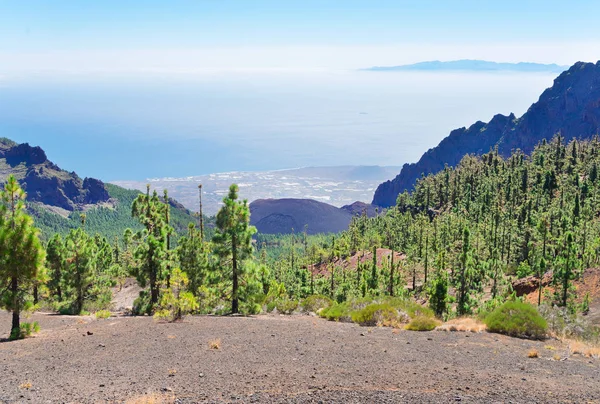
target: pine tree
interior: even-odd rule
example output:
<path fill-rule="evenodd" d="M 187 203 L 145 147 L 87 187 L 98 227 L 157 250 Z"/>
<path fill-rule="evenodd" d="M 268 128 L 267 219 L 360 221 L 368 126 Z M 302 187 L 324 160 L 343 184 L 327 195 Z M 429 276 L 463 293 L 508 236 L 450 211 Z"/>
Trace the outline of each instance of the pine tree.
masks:
<path fill-rule="evenodd" d="M 165 220 L 166 216 L 165 212 L 166 208 L 160 200 L 156 191 L 150 194 L 150 187 L 148 184 L 146 194 L 140 194 L 134 201 L 132 205 L 132 216 L 138 219 L 145 229 L 137 233 L 135 237 L 139 242 L 135 251 L 135 256 L 137 264 L 133 271 L 140 285 L 144 287 L 149 283 L 150 291 L 150 298 L 149 303 L 143 311 L 152 312 L 159 299 L 159 283 L 166 278 L 165 270 L 167 262 L 167 248 L 166 244 L 169 227 Z"/>
<path fill-rule="evenodd" d="M 213 237 L 214 251 L 220 259 L 219 269 L 224 274 L 229 274 L 231 281 L 231 309 L 232 313 L 239 313 L 239 297 L 240 279 L 244 276 L 242 262 L 251 255 L 252 251 L 251 237 L 256 231 L 255 226 L 250 226 L 250 213 L 247 200 L 241 201 L 238 200 L 238 185 L 232 184 L 229 189 L 229 194 L 223 200 L 224 205 L 217 214 L 216 221 L 216 229 Z"/>
<path fill-rule="evenodd" d="M 72 301 L 72 312 L 79 315 L 83 309 L 84 301 L 90 297 L 90 289 L 93 285 L 95 281 L 97 258 L 97 247 L 93 239 L 84 231 L 85 219 L 85 215 L 82 215 L 82 227 L 70 231 L 65 240 L 65 254 L 67 265 L 67 270 L 64 277 L 65 281 L 65 285 Z"/>
<path fill-rule="evenodd" d="M 202 239 L 201 231 L 197 230 L 194 224 L 190 223 L 188 226 L 188 232 L 186 236 L 180 238 L 178 242 L 178 248 L 177 252 L 181 269 L 187 276 L 189 280 L 188 288 L 195 296 L 198 292 L 200 287 L 206 284 L 209 270 L 209 264 L 208 249 Z"/>
<path fill-rule="evenodd" d="M 1 193 L 0 216 L 0 284 L 4 286 L 0 292 L 0 302 L 5 309 L 12 311 L 11 339 L 22 338 L 20 319 L 20 312 L 28 307 L 28 292 L 35 281 L 43 279 L 45 254 L 39 238 L 39 230 L 35 228 L 31 217 L 25 213 L 25 206 L 24 202 L 26 195 L 19 185 L 14 176 L 10 175 Z"/>
<path fill-rule="evenodd" d="M 463 231 L 463 244 L 462 253 L 460 257 L 460 267 L 458 276 L 457 305 L 457 312 L 458 316 L 467 314 L 471 311 L 470 300 L 470 296 L 472 284 L 473 272 L 474 271 L 473 264 L 470 241 L 470 231 L 466 226 Z"/>
<path fill-rule="evenodd" d="M 62 287 L 63 278 L 66 271 L 66 261 L 65 256 L 66 254 L 64 241 L 59 234 L 55 234 L 49 241 L 46 249 L 47 253 L 46 260 L 47 266 L 50 272 L 48 286 L 50 293 L 55 296 L 58 302 L 61 302 L 63 298 Z"/>

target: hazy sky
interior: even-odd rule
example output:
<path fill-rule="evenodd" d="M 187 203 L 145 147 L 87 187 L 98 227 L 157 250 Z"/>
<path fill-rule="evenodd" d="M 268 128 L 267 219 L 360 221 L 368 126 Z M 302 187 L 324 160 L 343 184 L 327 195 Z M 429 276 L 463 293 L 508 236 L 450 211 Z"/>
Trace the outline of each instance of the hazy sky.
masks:
<path fill-rule="evenodd" d="M 498 1 L 476 0 L 445 1 L 421 0 L 408 1 L 396 0 L 151 0 L 138 1 L 106 0 L 92 2 L 75 0 L 0 0 L 0 73 L 9 74 L 51 71 L 82 73 L 93 71 L 120 72 L 154 71 L 183 72 L 210 70 L 359 68 L 374 65 L 391 65 L 434 59 L 478 58 L 499 61 L 525 61 L 570 64 L 578 60 L 595 61 L 600 56 L 600 30 L 597 23 L 600 7 L 599 1 L 509 0 Z"/>

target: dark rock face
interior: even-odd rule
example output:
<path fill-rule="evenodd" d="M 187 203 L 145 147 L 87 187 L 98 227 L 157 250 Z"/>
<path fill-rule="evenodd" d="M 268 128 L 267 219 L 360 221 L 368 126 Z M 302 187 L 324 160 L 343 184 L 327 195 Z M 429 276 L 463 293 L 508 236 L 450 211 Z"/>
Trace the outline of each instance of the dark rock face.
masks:
<path fill-rule="evenodd" d="M 468 128 L 456 129 L 437 146 L 427 151 L 417 163 L 405 164 L 397 177 L 380 185 L 375 192 L 373 204 L 378 206 L 387 207 L 394 205 L 399 194 L 412 188 L 417 180 L 422 174 L 426 175 L 438 172 L 446 166 L 456 166 L 466 154 L 482 154 L 497 146 L 500 155 L 507 156 L 514 150 L 519 149 L 526 153 L 530 153 L 538 143 L 544 139 L 550 140 L 553 136 L 559 133 L 568 141 L 574 138 L 589 138 L 599 133 L 600 129 L 600 62 L 595 64 L 578 62 L 555 79 L 553 86 L 543 92 L 538 101 L 532 105 L 522 117 L 518 119 L 512 114 L 508 116 L 496 115 L 489 123 L 477 122 Z"/>
<path fill-rule="evenodd" d="M 106 201 L 110 198 L 107 190 L 102 181 L 92 178 L 85 178 L 83 182 L 84 196 L 84 203 L 89 204 L 94 204 L 100 201 Z"/>
<path fill-rule="evenodd" d="M 377 214 L 377 207 L 371 204 L 367 204 L 363 202 L 358 201 L 348 205 L 341 207 L 341 209 L 346 211 L 355 216 L 360 216 L 364 214 L 370 217 L 375 217 Z"/>
<path fill-rule="evenodd" d="M 255 226 L 260 233 L 269 234 L 287 234 L 293 231 L 297 233 L 303 232 L 306 226 L 307 234 L 328 233 L 336 233 L 347 229 L 352 218 L 352 214 L 347 211 L 328 204 L 308 199 L 289 199 L 270 199 L 256 200 L 250 204 L 251 224 Z"/>
<path fill-rule="evenodd" d="M 62 170 L 56 165 L 48 160 L 44 151 L 39 147 L 33 147 L 26 143 L 18 144 L 5 139 L 0 144 L 0 164 L 4 162 L 7 168 L 0 170 L 0 184 L 4 181 L 8 175 L 13 174 L 27 193 L 28 200 L 38 202 L 72 211 L 85 204 L 94 204 L 109 201 L 109 195 L 103 182 L 92 178 L 81 179 L 76 173 Z"/>
<path fill-rule="evenodd" d="M 15 166 L 24 163 L 25 165 L 29 165 L 40 164 L 44 163 L 47 159 L 45 152 L 39 147 L 31 147 L 29 144 L 25 143 L 7 149 L 4 153 L 4 157 L 8 165 Z"/>

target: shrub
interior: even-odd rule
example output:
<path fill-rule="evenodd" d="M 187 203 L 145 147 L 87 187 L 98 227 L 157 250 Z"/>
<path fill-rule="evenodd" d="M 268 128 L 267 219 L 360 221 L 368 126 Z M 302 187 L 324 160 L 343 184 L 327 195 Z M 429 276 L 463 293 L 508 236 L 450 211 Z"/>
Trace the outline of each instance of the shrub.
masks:
<path fill-rule="evenodd" d="M 294 312 L 297 308 L 299 303 L 295 300 L 290 299 L 286 297 L 285 298 L 281 298 L 276 300 L 275 303 L 275 307 L 279 313 L 286 314 L 290 314 Z"/>
<path fill-rule="evenodd" d="M 97 311 L 95 314 L 96 319 L 106 319 L 110 317 L 111 316 L 111 312 L 107 310 L 99 310 L 101 311 Z"/>
<path fill-rule="evenodd" d="M 547 320 L 549 334 L 558 338 L 565 339 L 574 339 L 596 344 L 600 343 L 600 327 L 593 324 L 585 317 L 572 312 L 569 308 L 545 305 L 539 307 L 540 314 Z"/>
<path fill-rule="evenodd" d="M 531 349 L 528 353 L 528 358 L 539 358 L 539 352 L 535 349 Z"/>
<path fill-rule="evenodd" d="M 415 317 L 410 321 L 406 327 L 407 330 L 416 331 L 430 331 L 436 328 L 439 323 L 435 318 L 421 315 Z"/>
<path fill-rule="evenodd" d="M 448 312 L 448 304 L 449 300 L 448 291 L 448 277 L 447 273 L 443 271 L 439 271 L 436 275 L 427 291 L 429 299 L 429 306 L 434 312 L 436 316 L 441 317 Z"/>
<path fill-rule="evenodd" d="M 194 295 L 190 292 L 185 290 L 189 282 L 187 275 L 177 267 L 171 273 L 170 283 L 169 287 L 162 288 L 162 295 L 160 299 L 158 310 L 154 313 L 154 318 L 158 320 L 166 320 L 172 322 L 182 319 L 184 315 L 191 313 L 199 307 L 198 303 Z"/>
<path fill-rule="evenodd" d="M 39 322 L 35 321 L 33 323 L 29 323 L 25 322 L 20 324 L 20 329 L 18 334 L 12 333 L 11 332 L 10 338 L 11 340 L 22 339 L 30 336 L 35 333 L 38 333 L 40 330 Z"/>
<path fill-rule="evenodd" d="M 334 303 L 333 300 L 326 296 L 322 295 L 311 295 L 303 300 L 301 304 L 302 310 L 305 312 L 312 312 L 316 313 L 320 310 L 330 307 Z"/>
<path fill-rule="evenodd" d="M 385 325 L 383 326 L 396 325 L 399 319 L 397 310 L 387 303 L 375 303 L 367 306 L 360 310 L 352 312 L 351 315 L 352 321 L 361 325 L 366 326 Z"/>
<path fill-rule="evenodd" d="M 395 297 L 397 298 L 387 298 L 382 301 L 390 305 L 399 311 L 404 312 L 410 318 L 414 318 L 420 316 L 430 317 L 434 317 L 435 313 L 431 308 L 423 306 L 411 300 Z"/>
<path fill-rule="evenodd" d="M 350 310 L 346 303 L 336 303 L 322 310 L 318 315 L 331 321 L 336 321 L 349 322 L 351 321 Z"/>
<path fill-rule="evenodd" d="M 208 344 L 209 345 L 209 349 L 219 350 L 221 347 L 221 340 L 219 339 L 212 339 L 214 340 L 210 340 Z"/>
<path fill-rule="evenodd" d="M 147 290 L 140 291 L 139 297 L 134 300 L 132 310 L 132 314 L 137 316 L 138 315 L 151 314 L 153 309 L 152 305 L 150 301 L 150 295 Z"/>
<path fill-rule="evenodd" d="M 488 331 L 518 337 L 522 337 L 536 339 L 541 339 L 545 337 L 547 329 L 547 325 L 546 321 L 538 312 L 535 307 L 527 303 L 516 301 L 507 301 L 487 316 L 485 321 Z"/>

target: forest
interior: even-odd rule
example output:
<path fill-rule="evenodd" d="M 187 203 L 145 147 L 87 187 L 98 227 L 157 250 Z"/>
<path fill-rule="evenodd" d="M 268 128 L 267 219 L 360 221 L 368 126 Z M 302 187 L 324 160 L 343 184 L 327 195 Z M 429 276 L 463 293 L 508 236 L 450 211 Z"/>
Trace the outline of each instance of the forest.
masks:
<path fill-rule="evenodd" d="M 129 228 L 118 235 L 109 226 L 102 230 L 89 219 L 99 217 L 99 212 L 82 213 L 67 232 L 58 232 L 42 244 L 38 228 L 25 208 L 25 195 L 13 178 L 5 183 L 0 214 L 0 277 L 3 307 L 13 312 L 11 338 L 21 338 L 36 330 L 36 324 L 20 323 L 19 312 L 43 308 L 65 314 L 104 313 L 111 308 L 112 290 L 121 286 L 128 277 L 134 277 L 144 290 L 134 303 L 132 315 L 152 315 L 162 321 L 177 321 L 187 314 L 215 314 L 311 311 L 331 320 L 396 326 L 406 322 L 415 329 L 430 329 L 451 318 L 469 316 L 493 320 L 493 314 L 514 306 L 530 317 L 528 329 L 517 333 L 535 338 L 545 332 L 548 313 L 559 311 L 563 317 L 574 318 L 589 309 L 589 297 L 576 299 L 573 285 L 587 268 L 597 265 L 600 258 L 600 140 L 564 142 L 560 136 L 540 143 L 529 157 L 517 150 L 504 160 L 495 149 L 481 156 L 465 156 L 458 166 L 419 179 L 413 191 L 400 194 L 394 207 L 380 211 L 377 217 L 355 216 L 346 232 L 308 236 L 304 228 L 291 235 L 261 235 L 250 224 L 248 202 L 240 199 L 237 186 L 233 183 L 218 214 L 208 223 L 200 219 L 183 226 L 182 218 L 173 216 L 167 193 L 162 196 L 148 187 L 146 193 L 132 193 L 128 213 L 101 211 L 117 220 L 126 220 Z M 533 275 L 538 279 L 537 310 L 522 302 L 511 289 L 513 280 Z M 541 278 L 550 273 L 552 283 L 545 289 Z M 378 248 L 389 252 L 378 261 Z M 53 224 L 48 220 L 41 220 L 47 230 Z M 597 337 L 596 327 L 587 331 Z"/>

